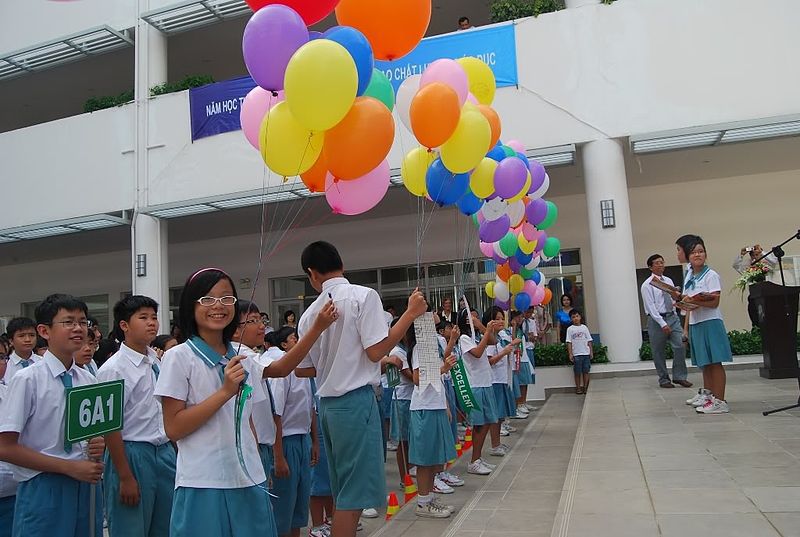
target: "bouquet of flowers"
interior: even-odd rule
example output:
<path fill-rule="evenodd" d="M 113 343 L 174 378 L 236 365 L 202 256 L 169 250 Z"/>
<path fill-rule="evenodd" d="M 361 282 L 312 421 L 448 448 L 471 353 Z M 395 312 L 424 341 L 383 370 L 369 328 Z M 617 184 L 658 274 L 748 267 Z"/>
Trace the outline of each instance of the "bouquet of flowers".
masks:
<path fill-rule="evenodd" d="M 763 262 L 759 262 L 752 265 L 745 270 L 736 281 L 734 285 L 734 289 L 738 289 L 741 293 L 743 301 L 745 290 L 752 284 L 765 281 L 768 273 L 772 270 L 769 265 Z"/>

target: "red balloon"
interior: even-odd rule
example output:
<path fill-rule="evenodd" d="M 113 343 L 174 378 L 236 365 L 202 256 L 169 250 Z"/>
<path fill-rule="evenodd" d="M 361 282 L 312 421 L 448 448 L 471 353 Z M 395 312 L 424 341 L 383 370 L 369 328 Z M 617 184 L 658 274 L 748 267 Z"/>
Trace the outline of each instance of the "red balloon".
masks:
<path fill-rule="evenodd" d="M 340 0 L 245 0 L 253 11 L 257 11 L 262 7 L 273 4 L 280 4 L 285 5 L 296 11 L 303 19 L 307 26 L 317 23 L 333 12 Z"/>

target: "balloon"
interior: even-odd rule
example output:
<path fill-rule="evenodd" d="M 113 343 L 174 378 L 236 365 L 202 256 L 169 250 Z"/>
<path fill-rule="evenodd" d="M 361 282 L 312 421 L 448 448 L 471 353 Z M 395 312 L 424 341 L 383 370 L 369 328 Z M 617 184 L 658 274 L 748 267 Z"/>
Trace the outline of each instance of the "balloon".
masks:
<path fill-rule="evenodd" d="M 540 257 L 539 257 L 534 254 L 533 260 L 527 265 L 526 264 L 526 268 L 531 269 L 538 267 L 541 260 Z"/>
<path fill-rule="evenodd" d="M 522 222 L 525 217 L 525 204 L 521 200 L 513 203 L 508 202 L 507 207 L 507 213 L 509 217 L 511 227 L 515 228 L 519 226 Z"/>
<path fill-rule="evenodd" d="M 459 209 L 464 215 L 469 216 L 478 212 L 482 205 L 482 201 L 478 198 L 469 190 L 458 200 L 457 205 Z"/>
<path fill-rule="evenodd" d="M 541 198 L 547 191 L 549 189 L 550 183 L 549 175 L 545 174 L 544 179 L 541 186 L 536 190 L 532 192 L 529 192 L 529 198 L 534 199 Z"/>
<path fill-rule="evenodd" d="M 544 291 L 545 294 L 541 302 L 542 305 L 546 305 L 549 304 L 552 299 L 553 293 L 552 295 L 552 291 L 548 288 L 545 288 Z"/>
<path fill-rule="evenodd" d="M 490 67 L 484 62 L 477 58 L 471 57 L 464 57 L 457 60 L 467 75 L 469 83 L 469 90 L 477 99 L 479 103 L 486 105 L 490 105 L 493 101 L 495 95 L 496 85 L 496 81 L 493 73 Z"/>
<path fill-rule="evenodd" d="M 455 203 L 468 191 L 469 179 L 468 174 L 455 174 L 446 168 L 441 159 L 437 159 L 429 166 L 426 176 L 426 188 L 430 199 L 441 206 L 447 206 Z"/>
<path fill-rule="evenodd" d="M 406 188 L 414 195 L 419 197 L 423 196 L 427 193 L 426 186 L 426 177 L 427 171 L 430 165 L 436 158 L 435 153 L 428 151 L 424 148 L 418 147 L 410 151 L 404 158 L 401 167 L 401 177 Z"/>
<path fill-rule="evenodd" d="M 534 226 L 534 225 L 528 222 L 524 222 L 520 229 L 521 229 L 522 234 L 526 240 L 531 241 L 535 240 L 538 236 L 538 230 Z M 526 207 L 526 214 L 527 212 L 527 205 Z"/>
<path fill-rule="evenodd" d="M 519 269 L 522 268 L 514 255 L 512 255 L 512 256 L 508 258 L 508 263 L 512 273 L 518 273 Z"/>
<path fill-rule="evenodd" d="M 500 265 L 504 264 L 507 260 L 507 259 L 495 253 L 492 256 L 492 260 L 496 263 L 494 264 Z"/>
<path fill-rule="evenodd" d="M 326 181 L 326 199 L 335 214 L 354 215 L 363 213 L 373 208 L 383 199 L 390 185 L 390 169 L 388 161 L 384 160 L 378 167 L 357 179 L 349 181 L 336 181 L 332 175 L 328 174 Z"/>
<path fill-rule="evenodd" d="M 519 249 L 523 254 L 532 254 L 535 250 L 536 245 L 536 241 L 528 241 L 525 237 L 523 233 L 517 236 Z"/>
<path fill-rule="evenodd" d="M 461 114 L 461 109 L 456 92 L 449 86 L 441 82 L 435 82 L 424 86 L 421 84 L 418 92 L 412 100 L 410 108 L 410 120 L 413 133 L 421 145 L 430 148 L 438 147 L 448 140 L 454 132 L 459 122 Z"/>
<path fill-rule="evenodd" d="M 487 220 L 495 220 L 501 217 L 500 216 L 508 214 L 507 205 L 501 198 L 495 198 L 486 202 L 481 209 L 481 215 Z M 510 223 L 510 216 L 509 221 Z"/>
<path fill-rule="evenodd" d="M 501 135 L 501 122 L 499 116 L 495 110 L 487 105 L 482 104 L 477 107 L 478 109 L 487 120 L 491 129 L 491 137 L 489 147 L 490 152 L 495 147 Z"/>
<path fill-rule="evenodd" d="M 505 141 L 505 145 L 511 148 L 516 152 L 520 153 L 524 153 L 525 149 L 525 147 L 523 143 L 515 139 L 511 140 Z"/>
<path fill-rule="evenodd" d="M 511 278 L 512 272 L 508 264 L 504 263 L 499 265 L 494 269 L 498 277 L 501 281 L 506 282 Z"/>
<path fill-rule="evenodd" d="M 330 14 L 339 2 L 339 0 L 246 0 L 247 4 L 256 12 L 261 11 L 264 6 L 275 4 L 284 4 L 298 13 L 303 19 L 306 26 L 310 26 L 320 21 Z"/>
<path fill-rule="evenodd" d="M 326 180 L 328 172 L 324 157 L 321 154 L 320 156 L 311 168 L 306 172 L 301 174 L 301 179 L 310 192 L 325 192 Z"/>
<path fill-rule="evenodd" d="M 517 154 L 516 153 L 512 148 L 506 145 L 503 145 L 502 148 L 507 158 L 508 157 L 513 157 Z"/>
<path fill-rule="evenodd" d="M 532 271 L 528 269 L 523 266 L 523 267 L 520 268 L 519 272 L 520 276 L 522 276 L 526 281 L 531 277 Z"/>
<path fill-rule="evenodd" d="M 531 276 L 532 281 L 536 283 L 538 285 L 542 280 L 542 274 L 538 270 L 534 269 L 532 271 L 532 278 Z"/>
<path fill-rule="evenodd" d="M 510 293 L 507 284 L 503 281 L 499 282 L 495 282 L 494 288 L 494 292 L 496 299 L 502 302 L 507 302 L 510 297 Z"/>
<path fill-rule="evenodd" d="M 528 280 L 527 279 L 524 283 L 523 288 L 523 292 L 528 294 L 533 298 L 535 294 L 536 290 L 538 286 L 532 281 Z"/>
<path fill-rule="evenodd" d="M 480 198 L 485 198 L 494 193 L 494 174 L 497 167 L 497 162 L 489 158 L 483 158 L 474 169 L 470 177 L 470 188 L 475 195 Z"/>
<path fill-rule="evenodd" d="M 493 246 L 493 244 L 480 241 L 479 243 L 479 247 L 483 255 L 487 257 L 492 257 L 494 253 Z"/>
<path fill-rule="evenodd" d="M 509 221 L 508 216 L 504 214 L 496 220 L 487 220 L 481 223 L 479 227 L 479 237 L 482 242 L 492 243 L 498 241 L 509 231 Z"/>
<path fill-rule="evenodd" d="M 373 69 L 372 75 L 369 83 L 363 96 L 369 96 L 379 100 L 391 111 L 394 109 L 395 101 L 395 94 L 392 86 L 385 74 L 381 71 L 377 69 Z"/>
<path fill-rule="evenodd" d="M 397 91 L 396 98 L 396 107 L 401 120 L 408 130 L 412 131 L 410 116 L 410 108 L 412 100 L 419 90 L 421 75 L 412 75 L 404 80 L 400 85 Z"/>
<path fill-rule="evenodd" d="M 531 201 L 526 208 L 526 218 L 530 224 L 537 225 L 544 220 L 547 215 L 548 206 L 545 200 L 540 198 Z"/>
<path fill-rule="evenodd" d="M 500 196 L 504 198 L 511 198 L 517 195 L 523 187 L 528 175 L 528 169 L 518 158 L 505 158 L 499 164 L 494 175 L 494 180 L 495 192 Z"/>
<path fill-rule="evenodd" d="M 344 118 L 332 128 L 325 133 L 325 143 L 323 151 L 329 171 L 337 179 L 347 180 L 361 177 L 377 167 L 387 157 L 393 142 L 395 129 L 392 114 L 380 101 L 370 97 L 357 97 Z"/>
<path fill-rule="evenodd" d="M 454 134 L 441 146 L 440 156 L 447 169 L 455 173 L 466 173 L 476 167 L 482 160 L 491 136 L 491 129 L 485 117 L 478 111 L 463 110 Z"/>
<path fill-rule="evenodd" d="M 509 288 L 512 294 L 516 294 L 521 292 L 525 283 L 523 278 L 518 274 L 514 274 L 510 276 L 508 282 Z"/>
<path fill-rule="evenodd" d="M 323 33 L 318 31 L 312 31 L 309 31 L 309 40 L 313 40 L 323 38 Z"/>
<path fill-rule="evenodd" d="M 354 61 L 346 49 L 338 43 L 325 39 L 318 39 L 303 45 L 292 57 L 286 69 L 285 82 L 286 101 L 297 120 L 311 130 L 326 131 L 341 121 L 347 114 L 354 102 L 358 85 L 358 75 Z"/>
<path fill-rule="evenodd" d="M 498 299 L 495 299 L 494 304 L 499 308 L 504 311 L 508 311 L 510 306 L 510 305 L 509 301 L 502 301 Z"/>
<path fill-rule="evenodd" d="M 517 260 L 525 271 L 524 266 L 530 263 L 533 258 L 532 252 L 527 252 L 529 253 L 523 252 L 521 249 L 516 252 L 515 256 Z M 522 277 L 525 278 L 525 276 Z"/>
<path fill-rule="evenodd" d="M 504 265 L 508 263 L 508 257 L 502 250 L 500 246 L 500 241 L 493 242 L 493 249 L 496 256 L 502 260 L 500 264 Z"/>
<path fill-rule="evenodd" d="M 545 243 L 544 247 L 542 251 L 547 257 L 553 258 L 559 254 L 560 250 L 560 241 L 555 237 L 548 237 Z"/>
<path fill-rule="evenodd" d="M 292 176 L 300 174 L 310 169 L 318 159 L 322 149 L 324 137 L 324 133 L 313 133 L 297 121 L 291 112 L 288 103 L 284 101 L 274 106 L 263 120 L 259 136 L 259 145 L 263 160 L 269 168 L 276 173 L 283 176 Z"/>
<path fill-rule="evenodd" d="M 547 233 L 543 231 L 539 231 L 538 234 L 539 234 L 537 240 L 536 239 L 537 244 L 536 245 L 535 252 L 541 252 L 548 237 L 547 238 Z"/>
<path fill-rule="evenodd" d="M 517 239 L 515 234 L 509 231 L 499 242 L 500 249 L 505 256 L 509 257 L 514 255 L 518 249 Z"/>
<path fill-rule="evenodd" d="M 530 294 L 532 301 L 532 305 L 538 305 L 543 303 L 546 295 L 546 289 L 539 286 L 535 286 L 534 292 Z"/>
<path fill-rule="evenodd" d="M 459 63 L 452 59 L 443 58 L 436 60 L 427 66 L 423 72 L 420 83 L 420 89 L 428 85 L 437 82 L 443 83 L 451 88 L 456 92 L 460 107 L 466 102 L 468 93 L 468 79 L 466 73 Z"/>
<path fill-rule="evenodd" d="M 542 230 L 547 229 L 553 225 L 557 219 L 558 215 L 558 211 L 557 206 L 552 202 L 546 201 L 547 209 L 546 217 L 538 224 L 538 228 Z"/>
<path fill-rule="evenodd" d="M 531 297 L 526 293 L 518 293 L 514 298 L 514 304 L 517 310 L 523 312 L 530 308 L 531 304 Z"/>
<path fill-rule="evenodd" d="M 374 59 L 371 46 L 365 35 L 353 28 L 346 26 L 342 26 L 326 32 L 325 37 L 330 40 L 341 44 L 350 54 L 354 61 L 358 76 L 357 95 L 362 95 L 366 90 L 370 82 L 374 67 Z"/>
<path fill-rule="evenodd" d="M 502 145 L 498 143 L 487 153 L 486 157 L 498 162 L 502 161 L 506 157 L 505 153 L 502 148 Z"/>
<path fill-rule="evenodd" d="M 494 290 L 495 282 L 490 281 L 486 283 L 485 289 L 486 295 L 490 298 L 494 299 L 495 295 Z"/>
<path fill-rule="evenodd" d="M 277 92 L 277 96 L 257 85 L 247 95 L 241 105 L 240 118 L 241 126 L 247 140 L 254 148 L 259 149 L 259 134 L 262 122 L 268 111 L 276 104 L 284 100 L 284 96 L 282 91 Z"/>
<path fill-rule="evenodd" d="M 508 204 L 512 204 L 518 202 L 525 202 L 521 200 L 529 201 L 529 198 L 527 198 L 527 193 L 531 180 L 529 172 L 526 172 L 526 181 L 523 187 L 517 195 L 507 199 Z"/>
<path fill-rule="evenodd" d="M 528 159 L 528 163 L 532 178 L 532 187 L 534 184 L 538 188 L 544 180 L 545 174 L 546 172 L 544 166 L 540 162 L 532 158 Z"/>
<path fill-rule="evenodd" d="M 243 34 L 242 47 L 244 61 L 251 76 L 258 85 L 267 90 L 276 91 L 284 88 L 284 76 L 293 54 L 310 40 L 306 24 L 297 12 L 283 5 L 269 5 L 253 14 L 246 26 Z"/>
<path fill-rule="evenodd" d="M 524 165 L 529 172 L 529 161 L 527 157 L 521 152 L 516 152 L 514 156 L 516 156 Z"/>
<path fill-rule="evenodd" d="M 427 31 L 431 16 L 431 0 L 404 0 L 400 3 L 396 0 L 341 0 L 335 10 L 337 21 L 342 25 L 351 26 L 361 31 L 372 45 L 376 60 L 395 60 L 405 55 L 415 48 Z"/>
<path fill-rule="evenodd" d="M 472 103 L 472 104 L 476 105 L 480 104 L 477 99 L 472 93 L 468 93 L 466 102 Z"/>

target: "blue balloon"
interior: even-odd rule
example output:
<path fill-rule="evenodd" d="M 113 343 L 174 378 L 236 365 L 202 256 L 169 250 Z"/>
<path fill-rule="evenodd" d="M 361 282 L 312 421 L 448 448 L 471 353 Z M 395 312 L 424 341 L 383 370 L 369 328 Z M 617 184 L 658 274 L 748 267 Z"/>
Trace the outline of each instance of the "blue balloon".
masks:
<path fill-rule="evenodd" d="M 311 30 L 313 31 L 309 31 L 309 41 L 314 40 L 322 38 L 324 38 L 324 34 L 321 32 L 315 31 Z"/>
<path fill-rule="evenodd" d="M 516 153 L 517 158 L 518 158 L 525 164 L 526 168 L 529 168 L 530 166 L 528 158 L 523 154 L 519 152 Z"/>
<path fill-rule="evenodd" d="M 466 216 L 470 216 L 478 212 L 482 206 L 482 200 L 476 196 L 469 190 L 458 200 L 457 205 L 460 211 Z"/>
<path fill-rule="evenodd" d="M 502 147 L 499 143 L 487 153 L 486 156 L 487 157 L 498 162 L 502 161 L 506 156 L 505 152 L 503 151 Z"/>
<path fill-rule="evenodd" d="M 342 26 L 329 30 L 323 34 L 325 38 L 336 42 L 343 46 L 351 55 L 355 63 L 358 75 L 358 80 L 357 95 L 363 95 L 367 88 L 371 79 L 374 66 L 374 58 L 372 48 L 364 34 L 354 28 L 346 26 Z"/>
<path fill-rule="evenodd" d="M 440 159 L 436 159 L 430 166 L 426 174 L 426 184 L 428 194 L 433 201 L 441 206 L 446 206 L 455 204 L 467 191 L 469 187 L 469 175 L 465 173 L 463 174 L 454 174 L 446 168 Z"/>
<path fill-rule="evenodd" d="M 533 258 L 533 253 L 529 254 L 525 254 L 522 250 L 517 250 L 515 256 L 520 265 L 524 266 L 531 262 Z"/>
<path fill-rule="evenodd" d="M 532 276 L 530 279 L 535 283 L 538 285 L 541 281 L 542 279 L 542 275 L 538 270 L 534 269 L 533 272 Z"/>
<path fill-rule="evenodd" d="M 525 292 L 521 292 L 516 294 L 514 298 L 514 304 L 517 310 L 524 312 L 531 306 L 531 299 L 529 295 Z"/>

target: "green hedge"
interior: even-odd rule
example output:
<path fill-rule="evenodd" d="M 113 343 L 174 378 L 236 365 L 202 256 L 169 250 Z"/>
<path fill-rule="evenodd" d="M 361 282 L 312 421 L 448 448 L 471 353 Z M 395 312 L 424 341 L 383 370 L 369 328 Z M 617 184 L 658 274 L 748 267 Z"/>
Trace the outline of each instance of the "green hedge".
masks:
<path fill-rule="evenodd" d="M 154 96 L 178 92 L 212 83 L 215 81 L 210 75 L 195 75 L 193 76 L 188 76 L 178 82 L 171 84 L 167 83 L 155 86 L 150 89 L 150 95 Z M 89 98 L 84 105 L 84 112 L 92 112 L 117 106 L 121 106 L 134 100 L 134 91 L 130 90 L 122 93 L 116 96 L 105 96 Z"/>
<path fill-rule="evenodd" d="M 557 344 L 537 345 L 535 348 L 535 366 L 537 367 L 570 365 L 566 344 Z M 594 358 L 590 361 L 593 363 L 609 363 L 607 347 L 594 344 Z"/>
<path fill-rule="evenodd" d="M 759 328 L 755 328 L 750 331 L 741 331 L 735 330 L 728 332 L 728 335 L 733 355 L 748 355 L 759 354 L 763 353 L 762 338 Z M 640 360 L 652 360 L 652 351 L 649 342 L 644 342 L 640 350 Z M 666 354 L 668 359 L 672 359 L 672 348 L 668 344 Z M 797 350 L 800 351 L 800 334 L 797 335 Z"/>
<path fill-rule="evenodd" d="M 491 21 L 494 23 L 524 18 L 565 9 L 564 0 L 494 0 L 490 6 Z M 610 4 L 615 0 L 601 0 L 605 4 Z"/>
<path fill-rule="evenodd" d="M 134 92 L 131 90 L 115 96 L 105 96 L 89 98 L 84 105 L 84 112 L 88 113 L 100 110 L 123 105 L 134 100 Z"/>

